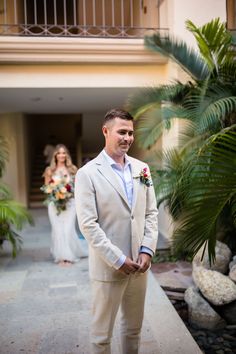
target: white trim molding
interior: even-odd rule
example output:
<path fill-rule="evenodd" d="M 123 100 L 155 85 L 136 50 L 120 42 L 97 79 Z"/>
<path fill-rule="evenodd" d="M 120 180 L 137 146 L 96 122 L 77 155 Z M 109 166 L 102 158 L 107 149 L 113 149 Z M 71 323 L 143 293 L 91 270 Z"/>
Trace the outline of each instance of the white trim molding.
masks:
<path fill-rule="evenodd" d="M 31 64 L 40 63 L 112 63 L 156 63 L 163 64 L 167 63 L 167 59 L 159 53 L 152 53 L 145 48 L 143 39 L 119 39 L 97 38 L 68 38 L 52 37 L 48 38 L 36 37 L 24 37 L 0 36 L 0 63 L 33 63 Z"/>

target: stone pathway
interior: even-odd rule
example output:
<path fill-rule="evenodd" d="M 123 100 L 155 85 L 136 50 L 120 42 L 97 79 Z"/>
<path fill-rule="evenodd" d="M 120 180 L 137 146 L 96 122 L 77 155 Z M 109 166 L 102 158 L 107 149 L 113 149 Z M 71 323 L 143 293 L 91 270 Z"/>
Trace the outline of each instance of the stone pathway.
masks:
<path fill-rule="evenodd" d="M 88 273 L 88 262 L 86 258 L 80 260 L 77 264 L 67 267 L 61 267 L 53 263 L 49 252 L 50 242 L 50 227 L 45 209 L 32 211 L 36 223 L 35 227 L 27 226 L 22 235 L 24 240 L 23 249 L 15 260 L 10 259 L 10 247 L 4 244 L 4 250 L 0 255 L 0 354 L 89 354 L 89 328 L 91 316 L 90 311 L 90 291 Z M 201 354 L 200 350 L 177 313 L 151 273 L 150 273 L 140 354 Z M 116 323 L 112 347 L 112 354 L 121 354 L 119 340 L 119 327 Z"/>

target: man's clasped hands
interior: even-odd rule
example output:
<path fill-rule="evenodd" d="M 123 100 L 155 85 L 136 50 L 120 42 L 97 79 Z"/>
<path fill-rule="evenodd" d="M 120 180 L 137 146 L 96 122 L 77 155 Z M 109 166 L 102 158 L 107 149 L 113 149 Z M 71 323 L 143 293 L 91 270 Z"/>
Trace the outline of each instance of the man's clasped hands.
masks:
<path fill-rule="evenodd" d="M 124 263 L 118 270 L 127 275 L 137 273 L 143 273 L 147 271 L 149 269 L 151 260 L 151 256 L 145 253 L 140 253 L 138 258 L 137 262 L 133 261 L 131 258 L 127 257 Z"/>

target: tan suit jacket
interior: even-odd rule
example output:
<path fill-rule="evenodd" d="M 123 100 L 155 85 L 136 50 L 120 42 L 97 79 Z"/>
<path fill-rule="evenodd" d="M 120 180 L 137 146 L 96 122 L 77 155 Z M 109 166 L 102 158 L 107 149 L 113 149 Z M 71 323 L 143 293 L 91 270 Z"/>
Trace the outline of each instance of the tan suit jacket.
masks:
<path fill-rule="evenodd" d="M 141 246 L 145 246 L 155 252 L 158 232 L 157 225 L 157 215 L 156 200 L 153 186 L 148 187 L 141 182 L 139 176 L 142 169 L 148 166 L 143 162 L 128 156 L 128 159 L 131 163 L 131 168 L 133 179 L 133 201 L 131 209 L 126 196 L 118 177 L 103 154 L 101 152 L 97 157 L 78 170 L 75 181 L 75 197 L 77 214 L 80 230 L 89 243 L 89 260 L 90 278 L 102 281 L 113 281 L 123 279 L 127 277 L 116 269 L 116 263 L 123 253 L 136 261 L 138 257 L 139 251 Z"/>

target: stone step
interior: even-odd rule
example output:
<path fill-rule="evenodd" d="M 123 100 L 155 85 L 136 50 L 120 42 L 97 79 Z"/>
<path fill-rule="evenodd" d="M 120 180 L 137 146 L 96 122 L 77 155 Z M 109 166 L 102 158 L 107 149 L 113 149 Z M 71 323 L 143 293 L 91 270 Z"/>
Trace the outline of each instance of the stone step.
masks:
<path fill-rule="evenodd" d="M 45 198 L 46 197 L 42 194 L 30 194 L 29 200 L 32 201 L 43 201 Z"/>
<path fill-rule="evenodd" d="M 156 349 L 155 353 L 162 354 L 202 354 L 202 352 L 189 331 L 168 298 L 165 293 L 159 285 L 155 277 L 152 272 L 150 272 L 146 298 L 145 311 L 145 317 L 150 327 L 152 336 L 156 339 Z"/>
<path fill-rule="evenodd" d="M 45 206 L 45 204 L 41 201 L 30 201 L 29 204 L 29 208 L 35 209 L 38 208 L 47 208 L 47 206 Z"/>
<path fill-rule="evenodd" d="M 177 292 L 165 290 L 165 293 L 170 300 L 184 300 L 184 293 L 182 292 Z"/>
<path fill-rule="evenodd" d="M 37 187 L 32 187 L 30 190 L 30 194 L 42 194 L 43 193 L 40 189 L 41 185 Z"/>

